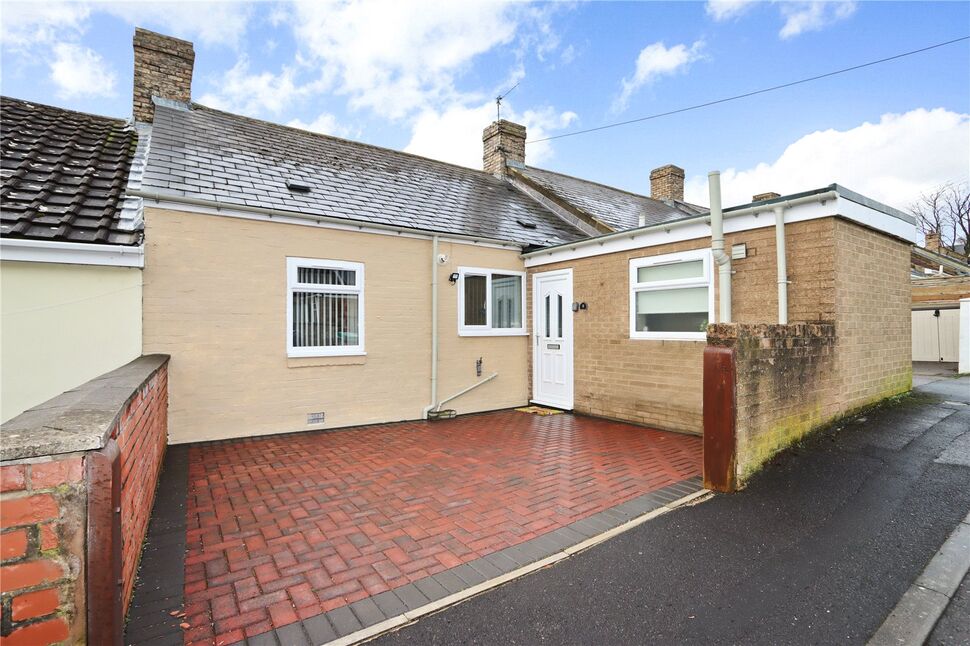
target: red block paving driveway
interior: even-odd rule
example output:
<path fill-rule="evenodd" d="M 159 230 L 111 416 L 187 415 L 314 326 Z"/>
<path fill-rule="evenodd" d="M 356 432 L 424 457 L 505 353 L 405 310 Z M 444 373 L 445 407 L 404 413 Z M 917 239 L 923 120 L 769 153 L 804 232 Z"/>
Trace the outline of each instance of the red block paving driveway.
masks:
<path fill-rule="evenodd" d="M 408 422 L 331 432 L 307 433 L 197 445 L 189 453 L 187 544 L 185 576 L 185 643 L 231 643 L 402 586 L 571 523 L 640 495 L 700 474 L 702 439 L 603 420 L 564 414 L 547 416 L 505 411 L 436 422 Z"/>

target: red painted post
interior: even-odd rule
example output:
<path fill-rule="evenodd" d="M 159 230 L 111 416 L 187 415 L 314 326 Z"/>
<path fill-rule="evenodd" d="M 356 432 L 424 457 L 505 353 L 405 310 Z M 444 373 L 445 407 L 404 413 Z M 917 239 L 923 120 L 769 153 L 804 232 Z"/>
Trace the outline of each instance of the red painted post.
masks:
<path fill-rule="evenodd" d="M 704 475 L 704 487 L 723 492 L 732 492 L 736 490 L 735 466 L 736 462 L 736 403 L 735 395 L 736 375 L 734 349 L 725 347 L 707 346 L 704 351 L 703 385 L 704 455 L 703 467 Z"/>

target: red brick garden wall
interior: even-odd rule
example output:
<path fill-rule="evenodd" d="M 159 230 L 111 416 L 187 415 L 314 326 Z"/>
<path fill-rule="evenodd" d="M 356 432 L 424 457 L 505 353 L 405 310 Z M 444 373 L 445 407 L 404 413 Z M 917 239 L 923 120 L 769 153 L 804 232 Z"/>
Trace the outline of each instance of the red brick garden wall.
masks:
<path fill-rule="evenodd" d="M 139 390 L 123 411 L 116 436 L 120 451 L 122 483 L 121 495 L 122 505 L 122 561 L 124 610 L 127 611 L 135 581 L 139 559 L 153 504 L 156 488 L 167 441 L 167 416 L 168 398 L 166 365 L 159 369 Z"/>
<path fill-rule="evenodd" d="M 64 641 L 79 642 L 84 640 L 84 616 L 83 579 L 84 563 L 86 486 L 84 481 L 83 454 L 72 454 L 61 459 L 0 466 L 0 550 L 3 556 L 0 571 L 0 598 L 2 602 L 2 641 L 5 646 L 49 644 Z"/>
<path fill-rule="evenodd" d="M 96 428 L 104 429 L 101 446 L 85 445 L 83 450 L 45 455 L 33 447 L 0 464 L 0 642 L 3 646 L 90 643 L 110 643 L 121 632 L 123 611 L 127 611 L 167 442 L 167 356 L 146 356 L 81 386 L 68 395 L 55 398 L 4 425 L 5 451 L 20 438 L 41 436 L 45 411 L 54 410 L 68 428 L 73 420 L 86 430 L 85 421 L 102 414 Z M 112 514 L 111 494 L 120 485 L 120 514 Z M 51 451 L 63 451 L 63 435 L 54 439 Z M 96 574 L 105 582 L 98 591 L 89 588 Z M 111 537 L 118 526 L 111 523 L 120 522 L 121 545 Z M 120 587 L 113 573 L 121 572 Z M 120 467 L 116 478 L 111 463 Z"/>

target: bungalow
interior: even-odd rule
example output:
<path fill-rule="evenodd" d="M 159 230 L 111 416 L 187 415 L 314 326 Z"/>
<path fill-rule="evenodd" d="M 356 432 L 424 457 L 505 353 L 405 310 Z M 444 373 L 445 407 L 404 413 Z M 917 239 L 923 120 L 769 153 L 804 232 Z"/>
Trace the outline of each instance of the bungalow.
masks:
<path fill-rule="evenodd" d="M 526 165 L 524 126 L 500 120 L 484 129 L 482 172 L 223 112 L 191 102 L 192 44 L 139 30 L 135 33 L 135 120 L 151 128 L 151 144 L 140 188 L 127 193 L 144 199 L 145 244 L 143 352 L 171 355 L 170 441 L 176 443 L 423 418 L 445 408 L 465 413 L 538 403 L 690 433 L 703 432 L 703 361 L 707 323 L 832 322 L 837 326 L 836 362 L 825 390 L 831 394 L 810 421 L 819 422 L 910 387 L 909 247 L 916 235 L 913 218 L 837 185 L 788 196 L 767 195 L 723 212 L 724 242 L 712 241 L 711 212 L 683 201 L 683 170 L 670 165 L 651 172 L 651 198 Z"/>
<path fill-rule="evenodd" d="M 526 165 L 526 128 L 503 119 L 484 128 L 482 171 L 218 111 L 190 101 L 194 51 L 189 42 L 138 29 L 134 37 L 133 122 L 127 123 L 4 99 L 4 390 L 34 373 L 48 375 L 46 396 L 79 383 L 79 369 L 99 374 L 140 353 L 170 355 L 169 442 L 176 443 L 369 424 L 539 404 L 698 435 L 704 431 L 705 353 L 723 340 L 708 324 L 819 324 L 787 331 L 778 347 L 829 356 L 827 334 L 835 347 L 817 384 L 800 386 L 808 399 L 783 408 L 793 433 L 910 387 L 909 255 L 916 228 L 911 217 L 835 184 L 793 195 L 755 195 L 750 204 L 720 209 L 718 181 L 712 181 L 713 209 L 684 201 L 684 170 L 671 164 L 650 172 L 650 197 Z M 97 286 L 88 266 L 57 264 L 63 273 L 46 279 L 72 313 L 70 327 L 43 302 L 18 304 L 18 294 L 42 293 L 26 281 L 12 289 L 17 272 L 38 272 L 39 249 L 58 245 L 57 263 L 82 263 L 98 254 L 124 266 L 111 269 L 121 282 Z M 89 220 L 86 200 L 100 199 L 99 219 Z M 58 367 L 27 360 L 41 348 Z M 62 202 L 71 202 L 56 218 L 44 210 Z M 80 172 L 79 150 L 95 171 Z M 72 152 L 53 159 L 56 144 Z M 11 414 L 33 401 L 22 396 Z"/>

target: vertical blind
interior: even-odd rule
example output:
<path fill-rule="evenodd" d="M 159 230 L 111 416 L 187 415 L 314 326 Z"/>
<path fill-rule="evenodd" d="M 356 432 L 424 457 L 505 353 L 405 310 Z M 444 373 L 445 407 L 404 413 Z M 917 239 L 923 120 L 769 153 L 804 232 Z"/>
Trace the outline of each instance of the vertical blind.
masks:
<path fill-rule="evenodd" d="M 358 294 L 343 294 L 293 291 L 293 347 L 354 346 L 359 344 Z"/>
<path fill-rule="evenodd" d="M 292 347 L 332 347 L 355 346 L 359 344 L 359 312 L 360 298 L 357 272 L 351 269 L 343 269 L 312 267 L 297 267 L 297 282 L 292 293 Z M 326 286 L 334 287 L 334 291 L 327 291 Z M 310 289 L 300 289 L 301 285 Z"/>

